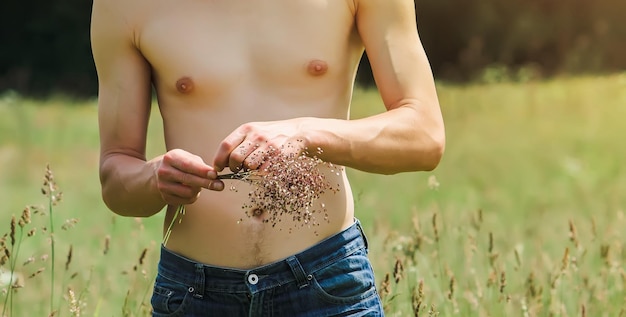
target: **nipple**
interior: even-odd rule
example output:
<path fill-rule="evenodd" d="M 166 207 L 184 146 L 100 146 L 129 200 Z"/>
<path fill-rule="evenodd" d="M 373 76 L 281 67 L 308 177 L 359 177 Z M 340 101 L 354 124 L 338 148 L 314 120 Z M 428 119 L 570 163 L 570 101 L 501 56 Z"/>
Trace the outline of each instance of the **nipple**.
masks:
<path fill-rule="evenodd" d="M 186 94 L 187 93 L 191 92 L 193 89 L 193 82 L 191 78 L 189 77 L 181 77 L 176 83 L 176 87 L 178 91 L 178 92 Z"/>
<path fill-rule="evenodd" d="M 314 76 L 320 76 L 326 73 L 328 69 L 328 65 L 325 61 L 319 60 L 313 60 L 309 62 L 308 67 L 308 73 Z"/>

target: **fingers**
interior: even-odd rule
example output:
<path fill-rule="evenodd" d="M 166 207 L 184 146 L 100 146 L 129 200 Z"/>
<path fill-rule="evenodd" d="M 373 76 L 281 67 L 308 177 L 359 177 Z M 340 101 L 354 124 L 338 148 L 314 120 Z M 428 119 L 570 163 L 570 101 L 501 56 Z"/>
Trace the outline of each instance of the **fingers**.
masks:
<path fill-rule="evenodd" d="M 268 141 L 256 142 L 244 141 L 233 151 L 229 154 L 229 163 L 228 165 L 231 170 L 235 172 L 243 169 L 246 170 L 255 170 L 260 168 L 263 164 L 267 163 L 269 157 L 280 154 L 283 147 L 279 145 L 284 138 L 285 137 L 278 137 Z"/>
<path fill-rule="evenodd" d="M 162 198 L 170 205 L 186 205 L 194 203 L 200 195 L 200 188 L 194 188 L 189 186 L 178 184 L 172 183 L 160 182 L 158 185 Z"/>
<path fill-rule="evenodd" d="M 214 168 L 204 163 L 200 157 L 182 150 L 172 150 L 165 154 L 156 172 L 157 184 L 157 188 L 163 199 L 169 204 L 189 204 L 195 202 L 202 188 L 219 191 L 223 190 L 224 186 L 223 182 L 217 179 L 217 174 Z"/>
<path fill-rule="evenodd" d="M 258 169 L 264 166 L 267 162 L 268 157 L 275 155 L 282 154 L 290 155 L 292 154 L 299 155 L 305 147 L 303 140 L 294 138 L 296 129 L 293 127 L 294 122 L 267 122 L 247 123 L 239 127 L 224 139 L 219 146 L 213 162 L 213 166 L 217 171 L 221 171 L 228 166 L 231 171 L 236 172 L 242 169 Z"/>
<path fill-rule="evenodd" d="M 218 148 L 215 156 L 213 161 L 213 165 L 217 172 L 222 171 L 225 167 L 229 166 L 233 166 L 234 162 L 230 157 L 232 152 L 244 141 L 246 137 L 246 133 L 240 132 L 241 128 L 236 130 L 225 138 L 221 143 Z M 231 167 L 231 170 L 235 171 L 237 170 L 233 170 Z"/>
<path fill-rule="evenodd" d="M 179 171 L 187 175 L 188 181 L 198 181 L 207 180 L 214 174 L 209 172 L 215 172 L 214 168 L 208 165 L 198 156 L 182 150 L 172 150 L 165 154 L 163 158 L 163 162 L 165 166 L 170 166 Z M 195 185 L 191 182 L 186 181 L 182 182 L 189 185 Z"/>
<path fill-rule="evenodd" d="M 257 149 L 261 146 L 259 143 L 253 144 L 249 142 L 244 142 L 238 146 L 235 150 L 230 153 L 229 158 L 229 163 L 228 165 L 231 171 L 238 171 L 245 168 L 248 169 L 252 169 L 245 164 L 246 159 L 252 156 L 253 153 L 257 152 Z"/>
<path fill-rule="evenodd" d="M 242 169 L 256 169 L 267 155 L 268 149 L 272 146 L 278 148 L 277 144 L 281 142 L 284 137 L 274 131 L 266 131 L 256 123 L 248 123 L 239 127 L 224 139 L 219 146 L 214 160 L 213 165 L 217 171 L 221 171 L 227 166 L 231 171 L 236 172 Z"/>

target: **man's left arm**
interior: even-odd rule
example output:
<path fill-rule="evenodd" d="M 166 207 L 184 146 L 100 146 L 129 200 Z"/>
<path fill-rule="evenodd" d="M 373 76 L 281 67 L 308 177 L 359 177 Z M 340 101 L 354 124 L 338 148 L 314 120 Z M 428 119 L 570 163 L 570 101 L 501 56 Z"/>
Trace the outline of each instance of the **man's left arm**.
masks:
<path fill-rule="evenodd" d="M 214 164 L 218 170 L 228 166 L 232 169 L 242 166 L 249 168 L 259 167 L 251 158 L 269 144 L 276 149 L 286 143 L 299 144 L 310 149 L 322 148 L 323 152 L 319 156 L 322 160 L 372 173 L 391 174 L 402 172 L 433 170 L 438 164 L 445 148 L 445 130 L 432 73 L 428 60 L 418 35 L 413 0 L 354 0 L 356 4 L 356 23 L 371 64 L 375 80 L 387 111 L 367 118 L 352 120 L 309 118 L 298 118 L 284 121 L 252 123 L 244 124 L 224 139 L 218 150 Z M 249 148 L 262 143 L 262 148 Z"/>
<path fill-rule="evenodd" d="M 356 0 L 356 18 L 358 30 L 368 55 L 376 83 L 387 111 L 367 118 L 345 122 L 331 119 L 323 130 L 313 130 L 306 138 L 314 147 L 324 148 L 325 160 L 366 171 L 387 174 L 409 171 L 432 170 L 438 165 L 445 147 L 445 130 L 431 68 L 418 34 L 413 0 Z"/>

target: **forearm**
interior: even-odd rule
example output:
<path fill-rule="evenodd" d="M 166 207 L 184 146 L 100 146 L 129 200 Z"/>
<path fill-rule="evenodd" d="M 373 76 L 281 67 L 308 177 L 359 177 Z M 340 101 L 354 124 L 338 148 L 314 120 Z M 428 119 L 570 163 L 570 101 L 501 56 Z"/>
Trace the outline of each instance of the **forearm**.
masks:
<path fill-rule="evenodd" d="M 440 161 L 445 145 L 445 135 L 442 121 L 440 116 L 429 113 L 433 108 L 426 109 L 417 104 L 407 104 L 377 115 L 357 120 L 344 120 L 307 118 L 304 123 L 307 143 L 310 148 L 322 148 L 321 158 L 326 161 L 372 173 L 389 174 L 412 171 L 425 171 L 434 169 Z"/>
<path fill-rule="evenodd" d="M 100 174 L 102 189 L 102 196 L 105 203 L 112 211 L 122 216 L 143 217 L 148 217 L 158 213 L 166 205 L 157 189 L 155 174 L 159 157 L 147 162 L 142 159 L 128 155 L 115 153 L 102 157 L 100 168 Z"/>

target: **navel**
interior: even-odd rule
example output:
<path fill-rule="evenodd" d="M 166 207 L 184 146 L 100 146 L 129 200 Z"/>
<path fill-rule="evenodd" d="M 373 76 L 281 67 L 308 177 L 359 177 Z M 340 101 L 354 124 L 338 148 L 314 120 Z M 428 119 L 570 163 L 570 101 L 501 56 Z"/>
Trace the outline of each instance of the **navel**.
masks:
<path fill-rule="evenodd" d="M 262 217 L 264 213 L 264 210 L 259 208 L 255 208 L 251 213 L 252 216 L 258 219 Z"/>
<path fill-rule="evenodd" d="M 189 77 L 181 77 L 176 83 L 176 88 L 178 92 L 185 94 L 190 93 L 193 89 L 193 80 Z"/>
<path fill-rule="evenodd" d="M 325 74 L 328 70 L 328 65 L 325 61 L 319 60 L 313 60 L 309 62 L 307 69 L 309 74 L 310 74 L 314 76 L 320 76 Z"/>

